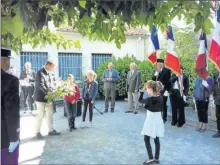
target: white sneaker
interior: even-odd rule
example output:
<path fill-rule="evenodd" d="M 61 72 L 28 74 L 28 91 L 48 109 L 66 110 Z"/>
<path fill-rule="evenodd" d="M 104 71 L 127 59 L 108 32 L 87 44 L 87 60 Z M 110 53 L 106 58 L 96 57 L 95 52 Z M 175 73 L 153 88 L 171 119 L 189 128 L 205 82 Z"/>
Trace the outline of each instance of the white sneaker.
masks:
<path fill-rule="evenodd" d="M 90 128 L 92 126 L 92 122 L 88 122 L 90 123 L 86 123 L 86 127 Z"/>

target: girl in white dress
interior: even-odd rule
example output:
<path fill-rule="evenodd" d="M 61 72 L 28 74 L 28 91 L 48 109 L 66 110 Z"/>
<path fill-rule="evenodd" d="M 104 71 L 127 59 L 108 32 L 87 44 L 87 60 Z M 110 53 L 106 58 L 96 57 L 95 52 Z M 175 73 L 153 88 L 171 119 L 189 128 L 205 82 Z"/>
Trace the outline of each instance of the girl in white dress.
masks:
<path fill-rule="evenodd" d="M 144 139 L 149 158 L 149 160 L 144 162 L 143 164 L 145 165 L 155 163 L 159 164 L 160 144 L 159 137 L 163 137 L 164 135 L 164 125 L 161 113 L 163 104 L 163 100 L 161 94 L 160 96 L 160 92 L 163 88 L 163 86 L 161 82 L 157 81 L 157 82 L 150 80 L 145 85 L 144 90 L 147 90 L 148 94 L 152 96 L 145 99 L 143 99 L 143 93 L 142 91 L 139 98 L 139 102 L 145 104 L 145 108 L 147 108 L 147 114 L 145 122 L 141 134 L 144 135 Z M 155 146 L 155 155 L 153 158 L 152 150 L 150 142 L 150 137 L 154 138 Z"/>

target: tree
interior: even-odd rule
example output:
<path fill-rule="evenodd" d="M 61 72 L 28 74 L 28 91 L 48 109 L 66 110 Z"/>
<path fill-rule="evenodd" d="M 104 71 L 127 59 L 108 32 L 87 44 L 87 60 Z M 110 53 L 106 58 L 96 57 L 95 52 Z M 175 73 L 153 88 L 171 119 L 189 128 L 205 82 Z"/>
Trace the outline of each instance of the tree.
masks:
<path fill-rule="evenodd" d="M 67 23 L 84 36 L 88 35 L 91 40 L 101 40 L 107 42 L 114 42 L 119 49 L 126 40 L 125 35 L 125 30 L 126 26 L 130 26 L 134 27 L 148 25 L 151 29 L 153 25 L 159 26 L 162 31 L 166 30 L 167 25 L 169 24 L 174 17 L 178 16 L 179 19 L 184 18 L 187 24 L 194 23 L 195 25 L 195 32 L 197 32 L 201 29 L 208 34 L 213 26 L 210 20 L 213 9 L 211 1 L 206 1 L 202 0 L 198 1 L 167 0 L 169 1 L 153 0 L 61 0 L 8 0 L 4 0 L 1 7 L 3 31 L 2 32 L 3 39 L 7 38 L 10 43 L 15 39 L 20 40 L 22 44 L 24 40 L 20 37 L 25 33 L 29 37 L 29 32 L 38 29 L 40 34 L 42 29 L 44 29 L 48 22 L 52 20 L 57 28 L 62 24 Z M 45 42 L 45 39 L 40 39 L 39 42 Z M 8 35 L 12 37 L 4 37 Z M 49 38 L 46 42 L 50 40 Z"/>

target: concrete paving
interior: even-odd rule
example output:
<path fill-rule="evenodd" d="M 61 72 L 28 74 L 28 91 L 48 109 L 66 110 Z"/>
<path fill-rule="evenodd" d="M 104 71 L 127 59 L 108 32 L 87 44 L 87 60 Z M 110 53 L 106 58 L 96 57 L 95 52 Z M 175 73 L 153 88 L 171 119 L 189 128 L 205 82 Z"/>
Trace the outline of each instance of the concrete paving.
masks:
<path fill-rule="evenodd" d="M 37 140 L 34 138 L 35 116 L 27 114 L 21 116 L 21 136 L 20 155 L 19 164 L 141 164 L 148 158 L 141 132 L 145 119 L 145 111 L 143 108 L 137 115 L 131 114 L 125 114 L 124 111 L 127 110 L 127 103 L 122 101 L 116 103 L 116 109 L 115 113 L 109 113 L 101 115 L 94 109 L 93 127 L 89 128 L 78 129 L 70 133 L 67 126 L 67 119 L 63 115 L 63 107 L 59 108 L 57 113 L 54 114 L 54 128 L 62 133 L 60 136 L 52 137 L 46 136 L 47 132 L 47 128 L 44 120 L 42 124 L 42 132 L 45 137 L 43 140 Z M 215 139 L 211 137 L 215 132 L 209 130 L 204 133 L 197 132 L 193 126 L 185 125 L 182 128 L 172 127 L 169 120 L 165 125 L 165 137 L 160 139 L 161 145 L 161 151 L 160 158 L 161 164 L 220 164 L 220 139 Z M 103 110 L 104 108 L 104 104 L 102 100 L 96 104 L 97 108 Z M 81 117 L 76 118 L 76 126 L 79 127 L 81 122 Z M 154 150 L 154 144 L 152 139 L 152 146 Z"/>

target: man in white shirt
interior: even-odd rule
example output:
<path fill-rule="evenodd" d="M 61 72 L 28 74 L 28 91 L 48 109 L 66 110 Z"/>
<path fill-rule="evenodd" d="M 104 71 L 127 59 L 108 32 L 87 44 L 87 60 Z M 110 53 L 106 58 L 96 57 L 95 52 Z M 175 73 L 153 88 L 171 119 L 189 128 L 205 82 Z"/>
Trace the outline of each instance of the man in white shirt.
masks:
<path fill-rule="evenodd" d="M 188 96 L 189 86 L 189 82 L 188 77 L 184 74 L 183 73 L 183 69 L 184 69 L 181 65 L 181 75 L 179 76 L 173 74 L 170 80 L 171 84 L 172 82 L 172 87 L 170 95 L 172 110 L 172 120 L 171 125 L 173 126 L 177 125 L 177 127 L 182 127 L 185 123 L 185 115 L 184 111 L 186 99 L 187 94 Z"/>

